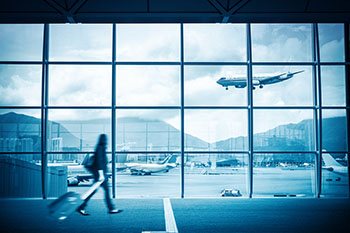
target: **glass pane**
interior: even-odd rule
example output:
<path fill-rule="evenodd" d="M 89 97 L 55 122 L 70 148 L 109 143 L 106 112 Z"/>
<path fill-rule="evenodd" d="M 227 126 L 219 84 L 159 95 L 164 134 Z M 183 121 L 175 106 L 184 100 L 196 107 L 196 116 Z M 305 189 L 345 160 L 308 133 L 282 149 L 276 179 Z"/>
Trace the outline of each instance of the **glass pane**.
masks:
<path fill-rule="evenodd" d="M 247 150 L 248 146 L 247 135 L 248 129 L 247 116 L 247 110 L 185 110 L 184 124 L 185 128 L 185 149 L 189 151 L 240 151 Z"/>
<path fill-rule="evenodd" d="M 243 154 L 185 154 L 185 197 L 239 197 L 248 195 L 248 181 L 247 177 L 248 169 L 247 165 L 248 163 L 248 156 Z"/>
<path fill-rule="evenodd" d="M 247 71 L 246 66 L 185 66 L 185 82 L 184 86 L 185 94 L 185 105 L 198 106 L 208 105 L 211 106 L 228 106 L 239 105 L 237 106 L 247 105 L 247 89 L 245 88 L 247 81 Z M 232 78 L 236 78 L 238 83 L 233 83 L 227 84 L 227 79 L 229 82 Z"/>
<path fill-rule="evenodd" d="M 117 28 L 117 61 L 180 61 L 180 24 L 127 24 L 123 25 L 118 23 Z"/>
<path fill-rule="evenodd" d="M 0 24 L 0 52 L 0 61 L 42 61 L 43 37 L 43 28 L 44 28 L 42 24 L 6 24 Z"/>
<path fill-rule="evenodd" d="M 345 55 L 344 50 L 345 52 L 344 43 L 344 25 L 342 24 L 318 24 L 319 39 L 320 53 L 320 60 L 323 62 L 344 62 L 345 60 Z"/>
<path fill-rule="evenodd" d="M 254 110 L 254 151 L 313 151 L 314 147 L 313 126 L 314 126 L 313 115 L 313 110 Z"/>
<path fill-rule="evenodd" d="M 0 65 L 0 105 L 5 106 L 41 106 L 41 80 L 42 72 L 41 65 Z"/>
<path fill-rule="evenodd" d="M 315 196 L 315 154 L 300 154 L 296 153 L 294 154 L 254 154 L 253 163 L 253 183 L 254 185 L 253 190 L 254 196 L 296 197 Z"/>
<path fill-rule="evenodd" d="M 171 106 L 180 104 L 180 66 L 117 66 L 117 79 L 116 83 L 117 97 L 117 104 L 125 106 L 165 106 L 163 105 Z"/>
<path fill-rule="evenodd" d="M 0 109 L 0 152 L 41 152 L 41 116 L 40 110 L 23 110 L 15 109 L 11 110 L 7 109 Z"/>
<path fill-rule="evenodd" d="M 213 61 L 217 62 L 240 61 L 246 61 L 246 53 L 247 49 L 246 42 L 246 24 L 184 24 L 184 57 L 185 61 L 198 62 L 206 62 Z"/>
<path fill-rule="evenodd" d="M 180 129 L 179 110 L 170 110 L 117 110 L 117 150 L 126 151 L 176 151 L 180 150 Z"/>
<path fill-rule="evenodd" d="M 303 67 L 267 66 L 253 66 L 253 87 L 254 85 L 253 100 L 255 106 L 292 106 L 296 105 L 303 106 L 309 106 L 313 105 L 313 82 L 312 67 L 302 66 Z"/>
<path fill-rule="evenodd" d="M 110 110 L 75 109 L 50 109 L 48 115 L 48 130 L 47 134 L 48 140 L 48 151 L 55 152 L 63 151 L 66 152 L 73 152 L 82 151 L 80 152 L 94 151 L 99 134 L 107 134 L 108 140 L 108 151 L 111 147 L 111 114 Z"/>
<path fill-rule="evenodd" d="M 348 170 L 347 165 L 348 167 L 348 155 L 335 153 L 330 154 L 325 152 L 326 153 L 322 153 L 323 166 L 322 169 L 322 189 L 321 193 L 326 196 L 337 196 L 348 197 L 349 189 Z"/>
<path fill-rule="evenodd" d="M 252 38 L 252 51 L 253 61 L 273 61 L 277 62 L 288 61 L 312 61 L 312 29 L 311 24 L 251 24 Z"/>
<path fill-rule="evenodd" d="M 321 83 L 322 91 L 321 89 L 322 97 L 322 105 L 325 106 L 345 106 L 346 104 L 346 91 L 345 86 L 346 88 L 345 75 L 345 67 L 343 66 L 321 66 Z"/>
<path fill-rule="evenodd" d="M 0 169 L 1 173 L 0 188 L 0 198 L 38 198 L 42 197 L 41 169 L 40 163 L 41 155 L 40 153 L 36 154 L 0 154 Z M 0 137 L 0 149 L 1 145 L 3 139 Z M 51 171 L 55 170 L 49 168 L 50 172 Z"/>
<path fill-rule="evenodd" d="M 180 155 L 174 154 L 143 154 L 127 154 L 126 159 L 126 163 L 121 163 L 121 167 L 118 169 L 117 176 L 117 196 L 124 198 L 153 198 L 176 197 L 180 197 L 180 169 L 181 165 L 179 165 Z M 123 165 L 126 169 L 122 169 Z"/>
<path fill-rule="evenodd" d="M 50 105 L 73 106 L 85 106 L 89 105 L 98 106 L 102 106 L 111 105 L 111 77 L 112 79 L 111 70 L 111 66 L 85 65 L 74 66 L 60 65 L 51 65 L 49 70 L 50 74 L 49 87 L 49 101 Z"/>
<path fill-rule="evenodd" d="M 328 151 L 347 151 L 347 127 L 346 110 L 340 109 L 338 110 L 322 110 L 322 149 Z"/>
<path fill-rule="evenodd" d="M 112 24 L 94 24 L 50 24 L 50 51 L 49 53 L 51 61 L 112 61 Z"/>

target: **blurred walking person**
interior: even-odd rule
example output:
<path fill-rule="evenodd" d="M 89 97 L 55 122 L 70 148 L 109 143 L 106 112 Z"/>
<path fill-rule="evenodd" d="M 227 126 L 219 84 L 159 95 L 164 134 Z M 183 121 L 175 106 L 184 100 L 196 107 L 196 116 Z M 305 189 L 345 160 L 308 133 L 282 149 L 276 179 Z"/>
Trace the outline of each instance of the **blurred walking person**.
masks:
<path fill-rule="evenodd" d="M 108 181 L 107 168 L 108 161 L 106 153 L 107 143 L 107 135 L 102 133 L 99 137 L 93 157 L 92 163 L 89 167 L 88 170 L 92 173 L 94 178 L 94 182 L 100 181 L 104 179 L 103 183 L 101 185 L 105 192 L 105 201 L 108 209 L 108 213 L 113 214 L 121 212 L 123 210 L 116 209 L 111 199 L 108 185 Z M 85 216 L 90 215 L 86 211 L 86 207 L 88 202 L 91 198 L 97 191 L 96 189 L 91 195 L 87 197 L 83 203 L 77 210 L 81 214 Z"/>

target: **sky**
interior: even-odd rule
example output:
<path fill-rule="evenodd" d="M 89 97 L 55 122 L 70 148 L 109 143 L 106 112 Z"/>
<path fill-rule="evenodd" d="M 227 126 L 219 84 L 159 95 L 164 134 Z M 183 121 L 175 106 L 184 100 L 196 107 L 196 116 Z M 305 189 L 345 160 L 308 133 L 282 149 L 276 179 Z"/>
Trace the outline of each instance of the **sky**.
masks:
<path fill-rule="evenodd" d="M 177 65 L 116 65 L 116 81 L 117 106 L 180 106 L 180 78 L 181 67 Z M 111 78 L 112 68 L 108 65 L 49 65 L 49 106 L 110 106 L 112 93 Z M 126 62 L 140 61 L 145 62 L 180 62 L 180 24 L 125 24 L 117 26 L 117 61 Z M 245 62 L 247 58 L 246 31 L 246 24 L 184 24 L 184 62 Z M 59 24 L 50 26 L 49 61 L 112 61 L 112 25 Z M 252 48 L 253 62 L 308 62 L 312 61 L 312 27 L 308 24 L 252 24 Z M 184 70 L 185 106 L 247 106 L 247 88 L 238 88 L 230 87 L 228 91 L 215 82 L 222 77 L 247 77 L 247 67 L 240 65 L 185 65 Z M 255 89 L 253 95 L 254 106 L 313 106 L 313 70 L 311 66 L 253 66 L 253 76 L 265 75 L 275 75 L 287 72 L 304 71 L 287 81 Z M 247 136 L 247 110 L 224 110 L 185 110 L 185 132 L 209 142 L 213 142 L 231 137 Z M 42 65 L 0 65 L 0 106 L 40 106 Z M 42 61 L 42 41 L 43 25 L 0 25 L 0 61 Z M 345 71 L 343 67 L 325 66 L 321 68 L 323 104 L 329 106 L 345 106 Z M 319 24 L 321 61 L 330 62 L 344 61 L 344 52 L 343 25 Z M 253 132 L 263 132 L 282 124 L 295 123 L 313 116 L 308 110 L 287 110 L 278 116 L 272 111 L 266 110 L 263 115 L 268 119 L 260 117 L 261 111 L 256 112 L 257 117 Z M 179 129 L 180 114 L 178 110 L 122 110 L 117 115 L 121 117 L 132 116 L 164 120 Z M 110 111 L 86 111 L 62 110 L 50 115 L 52 120 L 72 120 L 110 117 Z M 326 116 L 335 116 L 344 113 L 341 111 L 329 111 Z"/>

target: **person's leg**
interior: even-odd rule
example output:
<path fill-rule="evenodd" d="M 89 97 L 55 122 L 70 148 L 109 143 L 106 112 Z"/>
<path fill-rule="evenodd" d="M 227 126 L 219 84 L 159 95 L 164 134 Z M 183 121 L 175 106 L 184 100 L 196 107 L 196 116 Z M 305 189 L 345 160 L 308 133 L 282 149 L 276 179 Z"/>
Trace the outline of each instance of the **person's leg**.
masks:
<path fill-rule="evenodd" d="M 108 184 L 108 179 L 106 179 L 102 184 L 102 186 L 105 192 L 105 201 L 107 206 L 109 210 L 113 210 L 115 208 L 110 197 L 109 189 Z M 107 177 L 106 175 L 105 177 Z"/>
<path fill-rule="evenodd" d="M 97 191 L 96 189 L 95 191 L 88 196 L 84 201 L 77 209 L 78 212 L 83 215 L 88 215 L 85 210 L 86 207 L 88 202 Z M 94 182 L 96 182 L 98 177 L 98 174 L 96 173 L 93 174 L 94 178 Z"/>

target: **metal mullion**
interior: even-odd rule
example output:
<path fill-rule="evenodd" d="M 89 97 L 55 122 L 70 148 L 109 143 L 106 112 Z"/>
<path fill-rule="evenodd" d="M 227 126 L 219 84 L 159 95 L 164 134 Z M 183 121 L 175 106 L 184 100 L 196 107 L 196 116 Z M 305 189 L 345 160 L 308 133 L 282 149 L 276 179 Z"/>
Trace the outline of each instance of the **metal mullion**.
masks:
<path fill-rule="evenodd" d="M 294 110 L 305 109 L 312 110 L 316 108 L 313 106 L 254 106 L 253 109 L 260 110 L 289 110 L 287 109 Z"/>
<path fill-rule="evenodd" d="M 249 150 L 248 159 L 248 177 L 249 183 L 248 194 L 249 198 L 252 198 L 253 190 L 253 132 L 253 97 L 252 76 L 253 76 L 252 71 L 252 52 L 251 29 L 251 25 L 249 22 L 247 25 L 247 66 L 248 78 L 247 82 L 248 82 L 247 88 L 248 86 L 248 91 L 247 95 L 248 99 L 248 152 Z"/>
<path fill-rule="evenodd" d="M 29 151 L 27 152 L 0 152 L 0 154 L 41 154 L 43 153 L 38 151 L 36 152 Z"/>
<path fill-rule="evenodd" d="M 157 61 L 151 62 L 153 61 L 148 62 L 144 62 L 130 61 L 131 62 L 124 61 L 126 62 L 120 61 L 116 61 L 115 64 L 118 65 L 181 65 L 181 63 L 179 62 L 155 62 Z"/>
<path fill-rule="evenodd" d="M 334 66 L 340 66 L 349 65 L 350 63 L 350 62 L 319 62 L 320 65 L 323 66 L 321 65 Z"/>
<path fill-rule="evenodd" d="M 183 108 L 188 109 L 204 109 L 202 110 L 209 109 L 248 109 L 248 107 L 246 106 L 186 106 Z"/>
<path fill-rule="evenodd" d="M 181 154 L 181 152 L 179 151 L 140 151 L 142 150 L 138 151 L 134 150 L 136 151 L 116 151 L 116 154 Z"/>
<path fill-rule="evenodd" d="M 113 108 L 110 106 L 47 106 L 47 109 L 108 109 L 106 110 Z"/>
<path fill-rule="evenodd" d="M 194 150 L 190 151 L 186 151 L 185 149 L 184 153 L 187 154 L 249 154 L 249 152 L 247 151 L 196 151 Z"/>
<path fill-rule="evenodd" d="M 43 107 L 39 106 L 0 106 L 0 109 L 40 109 Z"/>
<path fill-rule="evenodd" d="M 180 99 L 181 105 L 181 114 L 180 112 L 181 118 L 181 168 L 181 198 L 184 198 L 184 192 L 185 194 L 184 187 L 185 189 L 184 182 L 184 136 L 185 138 L 184 129 L 184 30 L 183 23 L 181 23 L 180 26 L 180 60 L 181 64 L 180 75 L 181 76 L 180 81 L 180 91 L 181 101 Z"/>
<path fill-rule="evenodd" d="M 116 148 L 116 108 L 115 110 L 116 102 L 116 50 L 116 25 L 114 22 L 113 26 L 112 37 L 112 81 L 112 99 L 111 106 L 112 104 L 111 117 L 111 134 L 112 162 L 112 197 L 115 198 L 116 196 L 116 182 L 117 182 L 115 169 L 116 167 L 116 163 L 115 165 L 116 160 L 115 156 Z"/>
<path fill-rule="evenodd" d="M 48 102 L 48 77 L 49 73 L 48 69 L 49 69 L 48 65 L 49 51 L 49 24 L 44 24 L 43 46 L 42 69 L 42 74 L 41 105 L 41 171 L 42 189 L 42 193 L 43 199 L 47 198 L 46 188 L 47 186 L 47 139 L 46 141 L 47 135 L 47 124 L 48 112 L 47 108 Z"/>
<path fill-rule="evenodd" d="M 118 109 L 181 109 L 181 106 L 116 106 L 113 108 Z"/>
<path fill-rule="evenodd" d="M 310 66 L 314 64 L 314 62 L 310 61 L 312 62 L 252 62 L 251 64 L 254 66 L 292 66 Z"/>
<path fill-rule="evenodd" d="M 0 61 L 0 65 L 42 65 L 42 61 Z"/>
<path fill-rule="evenodd" d="M 106 62 L 90 61 L 51 61 L 47 63 L 50 65 L 112 65 L 112 62 Z"/>
<path fill-rule="evenodd" d="M 246 66 L 247 64 L 247 62 L 184 62 L 184 65 L 195 66 Z"/>
<path fill-rule="evenodd" d="M 349 110 L 350 104 L 350 50 L 350 45 L 349 47 L 350 39 L 350 24 L 345 22 L 344 27 L 344 39 L 345 57 L 345 61 L 347 65 L 346 64 L 345 69 L 346 97 L 346 105 L 347 109 L 346 113 L 347 121 L 347 150 L 349 153 L 350 140 L 350 108 Z M 349 158 L 349 154 L 348 152 L 347 155 L 348 175 L 348 180 L 349 182 L 350 180 L 350 169 Z M 350 184 L 348 181 L 348 192 L 349 198 L 350 196 Z"/>
<path fill-rule="evenodd" d="M 316 133 L 316 183 L 317 184 L 316 189 L 316 198 L 320 198 L 322 190 L 321 191 L 322 185 L 322 129 L 322 108 L 321 79 L 320 56 L 319 41 L 318 28 L 318 24 L 314 22 L 313 27 L 313 37 L 314 35 L 313 41 L 315 68 L 314 67 L 315 75 L 314 73 L 315 79 L 315 94 L 316 108 L 315 115 L 316 125 L 315 129 Z"/>
<path fill-rule="evenodd" d="M 254 151 L 255 154 L 315 154 L 318 152 L 312 151 Z"/>

